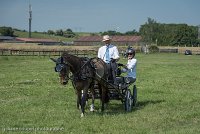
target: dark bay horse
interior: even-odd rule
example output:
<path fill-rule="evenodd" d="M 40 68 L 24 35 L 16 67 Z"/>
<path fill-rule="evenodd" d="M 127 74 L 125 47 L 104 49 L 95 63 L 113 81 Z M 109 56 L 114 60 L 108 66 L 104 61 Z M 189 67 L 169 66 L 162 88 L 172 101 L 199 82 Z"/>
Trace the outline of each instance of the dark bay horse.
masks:
<path fill-rule="evenodd" d="M 71 79 L 75 90 L 76 90 L 77 98 L 77 107 L 78 109 L 80 105 L 81 107 L 81 117 L 83 117 L 85 112 L 85 107 L 88 94 L 88 90 L 90 89 L 93 94 L 92 97 L 92 103 L 94 106 L 94 86 L 95 82 L 97 82 L 100 90 L 101 100 L 101 111 L 104 111 L 104 104 L 108 102 L 108 97 L 107 92 L 108 92 L 106 84 L 107 75 L 107 67 L 104 61 L 98 58 L 91 58 L 91 59 L 83 57 L 79 57 L 69 54 L 66 52 L 64 53 L 63 53 L 61 57 L 56 60 L 52 59 L 56 64 L 55 71 L 59 72 L 60 80 L 62 84 L 67 84 L 68 80 Z M 69 77 L 69 71 L 73 74 L 72 78 Z"/>

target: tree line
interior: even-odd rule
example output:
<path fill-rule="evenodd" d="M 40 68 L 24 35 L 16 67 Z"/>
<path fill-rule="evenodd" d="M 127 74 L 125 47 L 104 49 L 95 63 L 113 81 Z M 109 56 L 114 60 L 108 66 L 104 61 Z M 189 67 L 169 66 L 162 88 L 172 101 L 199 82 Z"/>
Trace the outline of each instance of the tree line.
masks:
<path fill-rule="evenodd" d="M 76 35 L 72 30 L 68 28 L 69 29 L 64 30 L 60 29 L 55 31 L 51 30 L 48 30 L 47 33 L 48 35 L 52 35 L 61 36 L 68 38 L 74 38 Z"/>
<path fill-rule="evenodd" d="M 148 21 L 143 25 L 141 25 L 139 32 L 140 34 L 143 38 L 144 42 L 146 42 L 152 44 L 162 45 L 181 46 L 186 46 L 184 45 L 191 46 L 197 46 L 200 44 L 200 40 L 198 38 L 198 26 L 190 26 L 186 24 L 166 24 L 158 23 L 154 20 L 150 18 L 148 18 Z"/>
<path fill-rule="evenodd" d="M 162 46 L 168 45 L 173 46 L 186 46 L 184 45 L 191 46 L 197 46 L 200 44 L 200 40 L 198 38 L 198 26 L 190 26 L 186 24 L 165 24 L 156 22 L 154 19 L 148 18 L 147 22 L 144 24 L 140 26 L 139 32 L 134 29 L 132 31 L 128 31 L 124 33 L 122 33 L 112 30 L 107 31 L 98 33 L 91 33 L 91 35 L 97 35 L 95 34 L 105 35 L 107 34 L 112 36 L 119 35 L 123 36 L 128 35 L 133 35 L 142 36 L 143 42 L 147 43 L 148 44 L 154 44 Z M 55 31 L 51 30 L 46 31 L 48 32 L 42 32 L 49 35 L 51 35 L 62 36 L 68 38 L 73 38 L 79 35 L 73 32 L 69 27 L 68 29 L 64 30 L 60 29 Z M 0 35 L 7 36 L 15 36 L 14 34 L 14 30 L 19 30 L 17 29 L 13 29 L 10 27 L 0 27 Z"/>

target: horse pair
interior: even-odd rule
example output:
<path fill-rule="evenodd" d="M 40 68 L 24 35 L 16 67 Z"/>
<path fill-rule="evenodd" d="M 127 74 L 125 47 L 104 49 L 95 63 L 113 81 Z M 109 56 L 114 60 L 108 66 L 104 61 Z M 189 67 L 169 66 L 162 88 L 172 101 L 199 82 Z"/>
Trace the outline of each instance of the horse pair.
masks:
<path fill-rule="evenodd" d="M 69 79 L 71 79 L 72 83 L 77 95 L 77 107 L 78 109 L 80 105 L 81 107 L 81 117 L 83 117 L 85 112 L 85 107 L 87 99 L 88 94 L 88 90 L 90 90 L 92 94 L 92 106 L 94 106 L 94 88 L 95 82 L 98 83 L 99 90 L 101 103 L 101 111 L 104 111 L 104 106 L 108 101 L 108 90 L 106 85 L 107 73 L 107 68 L 106 64 L 102 59 L 96 58 L 91 58 L 91 59 L 83 57 L 78 57 L 70 54 L 66 52 L 65 52 L 57 59 L 50 58 L 56 63 L 55 71 L 60 73 L 59 74 L 61 84 L 67 84 Z M 73 73 L 72 77 L 69 76 L 69 72 Z"/>

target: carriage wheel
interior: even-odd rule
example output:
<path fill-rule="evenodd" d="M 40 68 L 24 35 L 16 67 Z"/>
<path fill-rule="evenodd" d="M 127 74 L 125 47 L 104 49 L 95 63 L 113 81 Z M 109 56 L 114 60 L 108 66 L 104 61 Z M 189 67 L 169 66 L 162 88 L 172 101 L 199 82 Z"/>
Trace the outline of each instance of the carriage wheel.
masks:
<path fill-rule="evenodd" d="M 131 93 L 130 89 L 127 89 L 125 93 L 125 111 L 130 112 L 132 109 L 132 102 L 133 102 Z"/>
<path fill-rule="evenodd" d="M 136 107 L 137 103 L 137 89 L 135 84 L 133 87 L 133 106 Z"/>

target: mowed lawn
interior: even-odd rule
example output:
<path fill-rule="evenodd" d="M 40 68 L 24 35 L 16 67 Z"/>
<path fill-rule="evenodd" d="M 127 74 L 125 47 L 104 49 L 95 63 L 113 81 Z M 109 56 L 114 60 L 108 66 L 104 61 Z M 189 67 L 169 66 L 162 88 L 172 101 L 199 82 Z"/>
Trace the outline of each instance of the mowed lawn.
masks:
<path fill-rule="evenodd" d="M 136 58 L 138 59 L 137 74 L 137 80 L 136 84 L 138 89 L 138 106 L 131 112 L 125 112 L 121 101 L 112 100 L 106 108 L 105 112 L 101 114 L 100 107 L 100 101 L 96 100 L 95 104 L 97 112 L 89 112 L 89 106 L 86 107 L 86 115 L 84 118 L 80 118 L 80 112 L 76 107 L 76 99 L 75 92 L 70 82 L 67 86 L 60 85 L 59 81 L 58 74 L 54 72 L 54 63 L 47 57 L 34 57 L 12 56 L 8 57 L 4 56 L 0 56 L 0 123 L 1 133 L 36 133 L 40 134 L 51 133 L 73 133 L 77 134 L 82 133 L 104 133 L 123 134 L 127 133 L 148 134 L 189 134 L 200 134 L 200 56 L 198 55 L 187 56 L 180 54 L 151 54 L 147 55 L 141 54 L 137 54 Z M 120 62 L 126 63 L 125 59 L 121 58 Z"/>

